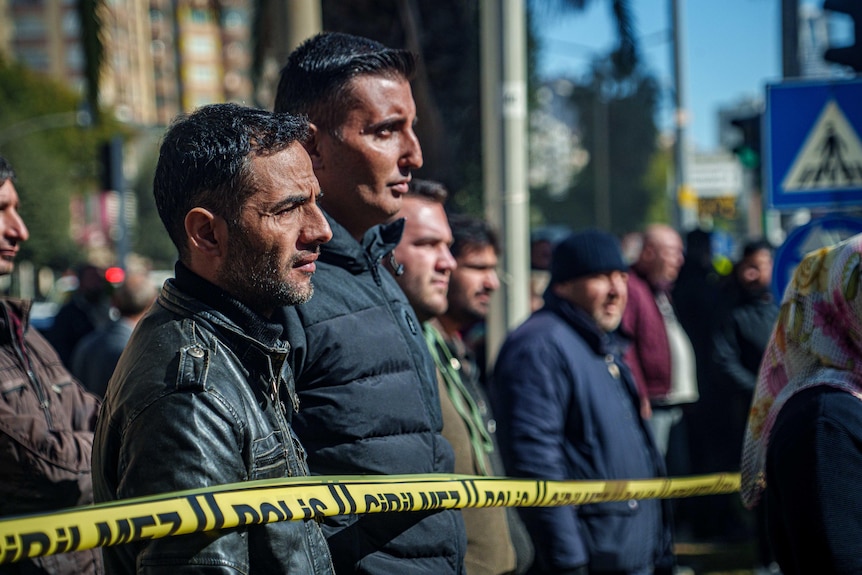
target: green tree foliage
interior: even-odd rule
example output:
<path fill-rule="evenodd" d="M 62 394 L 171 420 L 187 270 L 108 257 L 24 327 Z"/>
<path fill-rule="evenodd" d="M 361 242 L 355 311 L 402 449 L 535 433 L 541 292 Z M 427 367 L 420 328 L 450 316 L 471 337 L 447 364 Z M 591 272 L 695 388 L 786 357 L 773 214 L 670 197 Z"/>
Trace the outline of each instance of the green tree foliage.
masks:
<path fill-rule="evenodd" d="M 673 159 L 673 151 L 671 147 L 664 147 L 656 150 L 651 159 L 644 180 L 644 185 L 649 194 L 649 206 L 644 219 L 644 223 L 662 223 L 670 225 L 673 223 L 673 217 L 672 210 L 674 202 L 669 189 L 672 181 Z"/>
<path fill-rule="evenodd" d="M 637 229 L 646 221 L 656 194 L 648 177 L 650 165 L 657 146 L 658 132 L 654 119 L 660 90 L 652 76 L 636 72 L 621 80 L 603 60 L 594 66 L 586 83 L 576 86 L 571 97 L 571 103 L 578 111 L 582 141 L 590 156 L 590 162 L 578 176 L 567 194 L 560 200 L 552 200 L 544 190 L 533 190 L 533 204 L 543 215 L 546 223 L 567 225 L 576 228 L 596 226 L 596 179 L 598 166 L 596 148 L 597 135 L 607 137 L 608 164 L 607 175 L 610 193 L 610 232 L 621 233 Z"/>
<path fill-rule="evenodd" d="M 91 153 L 94 144 L 73 121 L 78 101 L 71 92 L 59 84 L 38 75 L 19 65 L 0 62 L 0 153 L 12 163 L 18 175 L 17 187 L 22 202 L 21 213 L 31 232 L 30 241 L 23 243 L 21 258 L 30 260 L 39 265 L 48 265 L 60 269 L 79 259 L 81 255 L 70 239 L 70 220 L 69 201 L 73 194 L 82 193 L 94 176 L 93 154 L 87 154 L 88 142 Z M 57 118 L 56 124 L 73 124 L 66 127 L 51 128 L 51 118 Z"/>
<path fill-rule="evenodd" d="M 36 266 L 47 266 L 60 270 L 83 260 L 86 254 L 72 241 L 70 203 L 73 197 L 86 197 L 99 189 L 99 144 L 113 131 L 117 131 L 116 125 L 106 125 L 96 129 L 79 123 L 87 118 L 79 114 L 80 100 L 73 92 L 61 84 L 19 65 L 0 60 L 0 153 L 11 162 L 18 176 L 16 187 L 21 198 L 21 214 L 30 231 L 30 239 L 22 245 L 21 259 L 31 260 Z"/>
<path fill-rule="evenodd" d="M 173 269 L 177 256 L 177 251 L 164 227 L 157 210 L 153 193 L 153 176 L 155 172 L 158 157 L 159 141 L 163 133 L 162 129 L 146 134 L 141 134 L 137 143 L 140 150 L 149 150 L 142 153 L 137 179 L 130 183 L 137 199 L 137 224 L 132 239 L 133 252 L 149 260 L 153 269 Z"/>

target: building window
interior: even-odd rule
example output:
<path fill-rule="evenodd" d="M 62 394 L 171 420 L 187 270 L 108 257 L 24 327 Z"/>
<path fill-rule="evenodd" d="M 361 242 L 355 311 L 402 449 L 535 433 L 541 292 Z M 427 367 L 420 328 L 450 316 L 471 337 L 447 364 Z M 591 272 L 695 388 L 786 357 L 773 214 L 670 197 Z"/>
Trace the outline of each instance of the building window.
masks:
<path fill-rule="evenodd" d="M 189 16 L 189 20 L 195 23 L 204 24 L 209 23 L 213 21 L 212 14 L 209 10 L 196 8 L 190 10 Z"/>
<path fill-rule="evenodd" d="M 26 67 L 43 72 L 47 72 L 50 67 L 50 60 L 47 54 L 41 50 L 21 50 L 18 54 L 20 61 L 25 64 Z"/>
<path fill-rule="evenodd" d="M 63 31 L 66 36 L 79 36 L 81 31 L 80 20 L 77 13 L 73 11 L 67 11 L 64 13 L 62 25 Z"/>
<path fill-rule="evenodd" d="M 213 66 L 197 65 L 190 67 L 189 72 L 191 81 L 195 84 L 200 85 L 215 84 L 217 77 L 216 69 Z"/>
<path fill-rule="evenodd" d="M 187 49 L 189 55 L 198 56 L 214 56 L 217 52 L 215 40 L 212 36 L 193 36 L 188 39 Z"/>
<path fill-rule="evenodd" d="M 46 35 L 46 29 L 45 22 L 40 18 L 36 16 L 21 16 L 15 23 L 15 36 L 17 40 L 31 40 L 44 38 Z"/>
<path fill-rule="evenodd" d="M 84 69 L 85 65 L 85 60 L 83 51 L 80 45 L 67 46 L 66 54 L 65 55 L 66 65 L 68 69 L 80 71 Z"/>
<path fill-rule="evenodd" d="M 235 29 L 240 28 L 246 25 L 247 17 L 245 11 L 241 11 L 236 9 L 228 9 L 223 12 L 223 26 L 227 29 Z"/>

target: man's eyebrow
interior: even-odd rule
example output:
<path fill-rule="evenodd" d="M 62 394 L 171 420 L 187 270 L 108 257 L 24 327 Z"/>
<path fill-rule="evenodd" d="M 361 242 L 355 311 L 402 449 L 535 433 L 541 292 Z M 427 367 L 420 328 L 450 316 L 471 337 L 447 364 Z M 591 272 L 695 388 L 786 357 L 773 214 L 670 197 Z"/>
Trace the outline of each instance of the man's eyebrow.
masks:
<path fill-rule="evenodd" d="M 381 120 L 370 125 L 368 128 L 371 132 L 385 127 L 398 127 L 403 126 L 407 124 L 407 118 L 401 115 L 392 115 L 394 116 L 387 117 Z"/>
<path fill-rule="evenodd" d="M 310 195 L 298 193 L 297 194 L 289 196 L 275 203 L 270 206 L 270 211 L 276 212 L 282 209 L 297 205 L 301 205 L 307 203 L 311 199 Z"/>

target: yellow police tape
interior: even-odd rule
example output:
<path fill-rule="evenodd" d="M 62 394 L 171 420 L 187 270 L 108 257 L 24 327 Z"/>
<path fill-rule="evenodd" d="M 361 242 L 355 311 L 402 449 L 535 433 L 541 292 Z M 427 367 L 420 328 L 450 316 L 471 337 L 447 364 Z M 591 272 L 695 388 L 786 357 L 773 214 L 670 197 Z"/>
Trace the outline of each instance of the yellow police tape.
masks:
<path fill-rule="evenodd" d="M 482 507 L 544 507 L 656 498 L 666 499 L 737 492 L 740 484 L 739 474 L 726 474 L 647 480 L 586 481 L 555 481 L 455 475 L 322 476 L 253 481 L 125 500 L 0 521 L 0 564 L 14 562 L 26 558 L 127 543 L 132 541 L 289 520 L 300 520 L 338 515 Z"/>

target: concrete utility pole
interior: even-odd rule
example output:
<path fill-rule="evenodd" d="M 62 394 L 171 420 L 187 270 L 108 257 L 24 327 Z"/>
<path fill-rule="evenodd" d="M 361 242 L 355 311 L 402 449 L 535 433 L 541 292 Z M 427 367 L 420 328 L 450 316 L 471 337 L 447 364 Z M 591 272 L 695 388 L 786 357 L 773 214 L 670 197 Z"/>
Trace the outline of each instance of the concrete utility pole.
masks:
<path fill-rule="evenodd" d="M 493 361 L 506 333 L 529 316 L 529 193 L 527 180 L 527 94 L 526 37 L 526 7 L 523 0 L 481 1 L 481 68 L 484 194 L 486 218 L 500 233 L 503 245 L 500 294 L 495 297 L 488 317 L 486 338 L 489 363 Z"/>
<path fill-rule="evenodd" d="M 671 18 L 673 39 L 672 64 L 674 85 L 675 127 L 675 136 L 674 153 L 676 204 L 678 208 L 678 228 L 682 231 L 691 230 L 697 226 L 697 199 L 688 182 L 688 161 L 687 138 L 688 112 L 686 106 L 684 69 L 685 71 L 684 52 L 684 0 L 670 0 L 671 8 Z"/>
<path fill-rule="evenodd" d="M 282 3 L 285 26 L 284 41 L 285 55 L 290 53 L 304 40 L 322 31 L 322 13 L 321 0 L 286 0 Z"/>
<path fill-rule="evenodd" d="M 609 145 L 610 136 L 608 122 L 608 114 L 609 103 L 604 97 L 602 86 L 598 86 L 594 106 L 594 117 L 595 151 L 593 159 L 595 174 L 595 224 L 598 228 L 610 231 L 611 227 L 611 209 L 609 172 L 610 174 Z"/>

